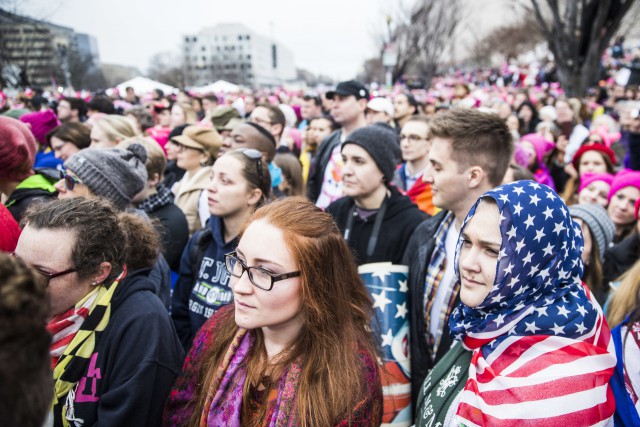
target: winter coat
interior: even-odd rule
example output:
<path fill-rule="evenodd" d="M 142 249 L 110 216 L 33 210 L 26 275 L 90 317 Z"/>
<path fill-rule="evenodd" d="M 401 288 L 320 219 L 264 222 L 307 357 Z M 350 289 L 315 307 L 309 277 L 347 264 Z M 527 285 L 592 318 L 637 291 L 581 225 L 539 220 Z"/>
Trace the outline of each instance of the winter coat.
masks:
<path fill-rule="evenodd" d="M 109 322 L 98 338 L 86 372 L 78 383 L 78 388 L 75 393 L 74 411 L 76 419 L 82 419 L 85 426 L 99 425 L 110 426 L 161 426 L 163 405 L 180 370 L 184 355 L 173 326 L 165 308 L 154 293 L 154 285 L 148 278 L 149 270 L 130 271 L 118 286 L 111 301 L 111 312 Z M 59 426 L 57 418 L 54 427 Z"/>
<path fill-rule="evenodd" d="M 196 172 L 196 174 L 187 179 L 186 173 L 181 181 L 177 182 L 177 186 L 174 191 L 175 197 L 175 203 L 183 212 L 187 220 L 189 228 L 189 234 L 191 235 L 196 231 L 202 228 L 202 224 L 198 208 L 199 199 L 202 192 L 208 188 L 210 181 L 210 174 L 211 170 L 208 166 Z"/>

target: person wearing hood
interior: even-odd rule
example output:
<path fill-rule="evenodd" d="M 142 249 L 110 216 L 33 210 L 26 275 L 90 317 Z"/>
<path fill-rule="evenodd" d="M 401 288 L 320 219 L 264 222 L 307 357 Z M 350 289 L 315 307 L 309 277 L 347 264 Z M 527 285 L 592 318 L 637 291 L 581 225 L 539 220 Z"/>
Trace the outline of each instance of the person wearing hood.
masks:
<path fill-rule="evenodd" d="M 228 151 L 216 161 L 211 171 L 206 193 L 210 217 L 206 227 L 196 232 L 187 243 L 181 257 L 179 275 L 172 296 L 172 318 L 183 346 L 186 351 L 190 348 L 195 335 L 208 318 L 224 306 L 233 302 L 233 294 L 229 283 L 230 277 L 226 269 L 224 255 L 236 249 L 238 234 L 243 223 L 256 209 L 266 203 L 270 197 L 270 177 L 268 168 L 260 151 L 248 148 L 239 148 Z"/>
<path fill-rule="evenodd" d="M 70 199 L 56 200 L 29 210 L 24 219 L 24 228 L 14 253 L 46 281 L 50 305 L 50 317 L 47 328 L 52 337 L 49 349 L 54 383 L 49 422 L 54 427 L 86 425 L 135 426 L 157 426 L 161 424 L 163 405 L 180 370 L 183 352 L 166 310 L 154 294 L 155 286 L 149 277 L 149 270 L 159 253 L 159 239 L 152 226 L 137 215 L 127 212 L 119 212 L 105 200 L 94 197 L 77 197 Z"/>
<path fill-rule="evenodd" d="M 580 226 L 573 221 L 565 204 L 554 191 L 533 181 L 521 181 L 500 186 L 483 194 L 472 207 L 466 217 L 456 244 L 455 273 L 460 284 L 460 302 L 451 314 L 449 326 L 454 345 L 427 376 L 420 390 L 416 414 L 416 426 L 534 426 L 593 426 L 612 425 L 616 403 L 609 381 L 617 364 L 610 332 L 600 306 L 581 278 L 583 271 L 581 256 L 583 241 Z"/>
<path fill-rule="evenodd" d="M 391 185 L 395 169 L 400 155 L 395 132 L 376 125 L 370 125 L 352 132 L 342 145 L 344 197 L 332 203 L 327 210 L 334 218 L 345 239 L 356 255 L 358 265 L 377 262 L 389 262 L 400 264 L 408 241 L 415 227 L 429 216 L 419 210 L 409 197 L 401 194 L 396 187 Z"/>

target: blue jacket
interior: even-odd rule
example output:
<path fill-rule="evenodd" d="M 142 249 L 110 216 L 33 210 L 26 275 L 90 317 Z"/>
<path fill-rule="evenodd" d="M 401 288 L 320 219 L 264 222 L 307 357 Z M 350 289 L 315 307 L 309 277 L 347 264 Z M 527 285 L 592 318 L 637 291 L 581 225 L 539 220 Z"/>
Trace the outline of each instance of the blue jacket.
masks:
<path fill-rule="evenodd" d="M 179 276 L 174 288 L 172 299 L 172 310 L 171 315 L 179 337 L 185 351 L 189 349 L 196 333 L 209 317 L 219 309 L 233 301 L 233 295 L 230 285 L 230 277 L 225 266 L 224 255 L 235 250 L 237 243 L 237 238 L 225 244 L 223 234 L 223 226 L 222 219 L 212 215 L 206 225 L 212 234 L 203 253 L 203 257 L 193 265 L 194 246 L 199 236 L 204 230 L 197 231 L 189 240 L 184 250 L 181 258 Z"/>

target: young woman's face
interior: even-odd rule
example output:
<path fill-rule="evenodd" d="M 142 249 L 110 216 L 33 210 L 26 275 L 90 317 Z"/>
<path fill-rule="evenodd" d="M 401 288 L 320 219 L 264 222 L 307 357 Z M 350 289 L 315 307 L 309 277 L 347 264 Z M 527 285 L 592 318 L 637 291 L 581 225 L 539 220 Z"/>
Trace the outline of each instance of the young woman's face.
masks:
<path fill-rule="evenodd" d="M 343 187 L 343 192 L 345 196 L 349 196 L 355 199 L 365 198 L 371 195 L 383 185 L 383 175 L 374 161 L 366 150 L 354 144 L 346 144 L 342 150 L 342 156 L 344 164 L 342 175 Z"/>
<path fill-rule="evenodd" d="M 169 110 L 165 109 L 156 115 L 157 124 L 162 127 L 169 127 L 171 124 L 172 118 L 172 114 Z"/>
<path fill-rule="evenodd" d="M 112 148 L 116 146 L 119 141 L 110 140 L 107 136 L 99 126 L 94 125 L 91 130 L 90 137 L 91 141 L 90 148 Z"/>
<path fill-rule="evenodd" d="M 529 106 L 527 105 L 523 105 L 525 106 L 522 106 L 519 113 L 518 114 L 519 118 L 523 119 L 526 122 L 532 121 L 531 120 L 533 116 L 533 112 Z"/>
<path fill-rule="evenodd" d="M 318 145 L 319 145 L 325 137 L 326 138 L 332 131 L 331 126 L 331 122 L 326 119 L 320 118 L 312 121 L 309 125 L 307 132 L 309 132 L 311 137 L 309 141 Z"/>
<path fill-rule="evenodd" d="M 598 204 L 606 209 L 608 204 L 608 194 L 610 189 L 610 185 L 606 182 L 602 181 L 595 181 L 591 183 L 580 192 L 578 196 L 578 204 Z"/>
<path fill-rule="evenodd" d="M 203 166 L 201 165 L 209 159 L 208 155 L 202 151 L 194 148 L 180 145 L 178 145 L 176 160 L 177 160 L 177 166 L 187 171 L 192 171 L 200 169 Z"/>
<path fill-rule="evenodd" d="M 172 128 L 186 124 L 186 118 L 183 109 L 178 105 L 174 105 L 171 110 L 171 112 L 170 123 Z"/>
<path fill-rule="evenodd" d="M 581 176 L 585 173 L 607 173 L 607 166 L 603 157 L 601 153 L 592 150 L 586 152 L 580 157 L 579 164 L 579 175 Z"/>
<path fill-rule="evenodd" d="M 16 255 L 40 274 L 46 273 L 51 274 L 63 272 L 78 267 L 73 265 L 71 258 L 71 252 L 76 240 L 75 232 L 69 230 L 35 229 L 27 225 L 21 234 L 15 251 Z M 62 313 L 72 307 L 91 291 L 90 281 L 80 281 L 77 272 L 71 272 L 48 280 L 47 292 L 50 299 L 51 315 L 56 315 Z"/>
<path fill-rule="evenodd" d="M 179 148 L 178 144 L 174 143 L 172 140 L 168 140 L 165 146 L 167 160 L 176 160 L 180 148 Z"/>
<path fill-rule="evenodd" d="M 495 282 L 498 259 L 502 242 L 502 237 L 500 229 L 500 214 L 495 203 L 481 202 L 478 206 L 474 215 L 466 225 L 461 235 L 463 242 L 460 250 L 459 263 L 459 270 L 461 283 L 460 294 L 461 301 L 469 307 L 476 307 L 482 303 L 491 290 Z"/>
<path fill-rule="evenodd" d="M 536 163 L 537 159 L 537 153 L 535 148 L 531 142 L 527 141 L 521 141 L 521 146 L 524 152 L 527 154 L 528 158 L 528 167 L 532 166 Z"/>
<path fill-rule="evenodd" d="M 65 141 L 53 136 L 51 139 L 51 147 L 54 152 L 55 157 L 65 161 L 72 155 L 80 151 L 80 149 L 72 143 Z"/>
<path fill-rule="evenodd" d="M 609 202 L 608 211 L 609 216 L 616 226 L 622 226 L 630 224 L 635 221 L 635 215 L 634 206 L 637 199 L 640 198 L 640 190 L 632 186 L 623 188 L 615 193 Z"/>
<path fill-rule="evenodd" d="M 211 214 L 222 218 L 249 213 L 254 209 L 260 199 L 261 194 L 260 190 L 249 190 L 249 183 L 242 173 L 243 167 L 242 162 L 232 156 L 227 155 L 219 158 L 212 167 L 211 181 L 208 190 L 208 200 L 209 210 Z"/>
<path fill-rule="evenodd" d="M 235 319 L 238 326 L 249 329 L 262 328 L 267 329 L 271 336 L 277 335 L 284 341 L 291 342 L 297 335 L 303 323 L 300 311 L 302 305 L 300 277 L 294 277 L 275 282 L 271 290 L 267 291 L 254 286 L 245 271 L 240 278 L 232 277 L 230 283 L 234 294 L 235 314 Z M 298 266 L 289 250 L 282 231 L 264 220 L 258 220 L 250 224 L 241 238 L 236 250 L 238 259 L 248 266 L 258 266 L 276 275 L 298 271 Z"/>

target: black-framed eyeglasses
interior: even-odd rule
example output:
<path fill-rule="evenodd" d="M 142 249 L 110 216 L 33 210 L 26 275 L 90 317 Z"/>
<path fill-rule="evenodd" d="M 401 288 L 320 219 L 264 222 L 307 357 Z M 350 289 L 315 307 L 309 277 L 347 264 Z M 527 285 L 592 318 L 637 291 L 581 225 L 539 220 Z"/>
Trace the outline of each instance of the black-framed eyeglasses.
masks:
<path fill-rule="evenodd" d="M 229 274 L 237 278 L 241 277 L 246 270 L 250 281 L 255 286 L 266 291 L 270 291 L 276 282 L 295 277 L 299 277 L 301 273 L 300 271 L 278 274 L 274 274 L 261 267 L 253 266 L 248 266 L 237 257 L 236 251 L 225 254 L 225 266 Z"/>
<path fill-rule="evenodd" d="M 64 180 L 66 189 L 69 191 L 73 190 L 76 184 L 83 184 L 83 182 L 78 178 L 68 174 L 67 172 L 61 170 L 60 173 L 60 180 Z"/>
<path fill-rule="evenodd" d="M 424 140 L 424 141 L 428 140 L 428 138 L 424 138 L 417 135 L 411 134 L 408 135 L 404 134 L 400 134 L 400 140 L 407 140 L 411 143 L 419 142 Z"/>
<path fill-rule="evenodd" d="M 250 116 L 249 119 L 250 122 L 257 124 L 264 127 L 266 126 L 270 126 L 274 124 L 273 122 L 256 117 L 254 117 Z"/>
<path fill-rule="evenodd" d="M 247 157 L 257 162 L 257 166 L 258 176 L 260 184 L 260 187 L 263 192 L 265 188 L 269 189 L 270 185 L 266 187 L 264 180 L 264 174 L 262 164 L 262 153 L 256 149 L 250 148 L 239 148 L 237 150 L 243 153 Z M 267 195 L 265 192 L 265 198 Z"/>
<path fill-rule="evenodd" d="M 31 266 L 32 270 L 45 277 L 46 279 L 46 285 L 48 286 L 50 281 L 55 278 L 63 276 L 78 271 L 76 268 L 71 268 L 60 272 L 52 273 L 45 272 L 35 267 Z M 15 252 L 12 252 L 10 255 L 15 258 L 19 258 Z"/>

